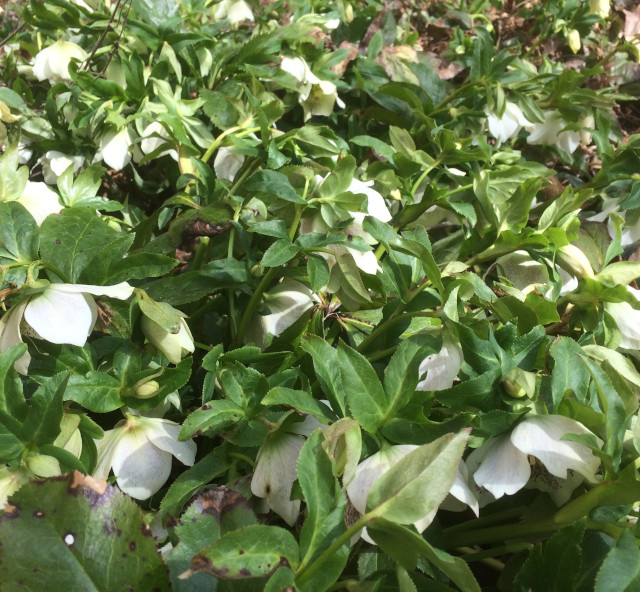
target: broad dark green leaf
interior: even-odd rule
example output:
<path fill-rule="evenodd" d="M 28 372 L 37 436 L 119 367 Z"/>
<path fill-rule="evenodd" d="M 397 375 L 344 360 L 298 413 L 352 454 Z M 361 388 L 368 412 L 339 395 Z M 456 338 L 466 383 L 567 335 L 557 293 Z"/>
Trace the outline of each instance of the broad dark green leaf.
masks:
<path fill-rule="evenodd" d="M 265 267 L 276 267 L 288 262 L 300 252 L 300 247 L 294 244 L 287 238 L 283 239 L 280 239 L 273 243 L 265 252 L 261 261 L 261 265 Z"/>
<path fill-rule="evenodd" d="M 625 529 L 622 533 L 616 545 L 609 553 L 605 559 L 597 575 L 595 585 L 595 592 L 633 592 L 640 589 L 640 550 L 636 540 L 631 530 Z"/>
<path fill-rule="evenodd" d="M 119 237 L 119 233 L 113 229 L 91 209 L 86 208 L 63 209 L 60 215 L 48 217 L 42 224 L 40 230 L 40 251 L 42 259 L 62 271 L 68 278 L 61 278 L 73 283 L 77 282 L 82 272 L 93 258 L 105 245 L 114 241 Z"/>
<path fill-rule="evenodd" d="M 212 400 L 193 412 L 185 419 L 180 432 L 180 440 L 185 441 L 192 437 L 205 433 L 212 435 L 219 433 L 219 431 L 227 428 L 231 423 L 235 423 L 244 417 L 244 410 L 231 401 L 223 399 L 221 400 Z"/>
<path fill-rule="evenodd" d="M 69 377 L 69 373 L 62 373 L 41 384 L 29 400 L 29 411 L 24 424 L 25 432 L 31 440 L 40 445 L 53 443 L 60 432 L 60 424 L 63 412 L 63 398 Z"/>
<path fill-rule="evenodd" d="M 92 371 L 83 376 L 79 375 L 72 375 L 69 380 L 68 386 L 64 396 L 64 400 L 72 400 L 78 403 L 90 411 L 101 413 L 105 413 L 117 409 L 123 405 L 120 394 L 121 388 L 121 384 L 119 380 L 114 377 L 102 372 Z"/>
<path fill-rule="evenodd" d="M 0 580 L 2 587 L 15 592 L 34 590 L 64 590 L 68 592 L 119 592 L 133 586 L 137 589 L 169 591 L 169 584 L 166 569 L 157 550 L 150 530 L 145 524 L 142 512 L 135 503 L 116 488 L 75 473 L 68 476 L 25 485 L 12 497 L 9 511 L 0 517 L 0 542 L 2 546 L 2 561 L 0 565 Z M 105 560 L 109 558 L 109 569 L 105 569 Z"/>
<path fill-rule="evenodd" d="M 551 355 L 555 362 L 551 377 L 552 395 L 555 412 L 565 396 L 570 392 L 579 401 L 584 402 L 586 398 L 590 377 L 588 369 L 584 364 L 580 363 L 580 355 L 585 355 L 581 347 L 572 339 L 565 337 L 559 337 L 549 350 Z"/>
<path fill-rule="evenodd" d="M 16 202 L 0 202 L 0 263 L 19 262 L 30 263 L 38 258 L 39 232 L 33 216 L 20 204 Z"/>

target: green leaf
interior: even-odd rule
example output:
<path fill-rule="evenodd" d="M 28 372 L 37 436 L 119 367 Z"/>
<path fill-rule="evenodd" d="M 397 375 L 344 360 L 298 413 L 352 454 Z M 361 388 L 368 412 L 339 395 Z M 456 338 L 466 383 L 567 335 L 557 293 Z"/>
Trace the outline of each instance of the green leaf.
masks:
<path fill-rule="evenodd" d="M 482 592 L 480 587 L 467 563 L 460 558 L 451 555 L 430 545 L 424 537 L 409 528 L 377 517 L 368 526 L 370 534 L 374 540 L 378 541 L 386 548 L 390 547 L 401 550 L 408 555 L 415 550 L 431 564 L 443 573 L 464 592 Z M 380 538 L 380 533 L 386 534 L 389 538 Z"/>
<path fill-rule="evenodd" d="M 330 276 L 330 271 L 327 262 L 321 257 L 315 255 L 309 254 L 307 260 L 307 273 L 308 271 L 310 285 L 313 292 L 318 292 L 328 283 Z"/>
<path fill-rule="evenodd" d="M 3 559 L 0 565 L 0 581 L 6 590 L 64 590 L 70 592 L 114 592 L 132 587 L 151 590 L 169 591 L 169 584 L 166 569 L 158 552 L 150 530 L 144 522 L 142 512 L 136 504 L 115 487 L 102 484 L 76 473 L 42 482 L 32 482 L 23 486 L 11 499 L 11 507 L 0 519 L 0 537 Z"/>
<path fill-rule="evenodd" d="M 69 377 L 69 373 L 61 373 L 41 384 L 29 400 L 29 411 L 24 424 L 25 433 L 39 446 L 53 443 L 60 432 L 60 424 L 63 412 L 63 398 Z"/>
<path fill-rule="evenodd" d="M 69 380 L 67 389 L 64 398 L 66 400 L 73 400 L 89 410 L 98 413 L 105 413 L 120 408 L 123 404 L 120 394 L 121 384 L 118 379 L 102 372 L 94 371 L 90 371 L 85 376 L 77 375 L 72 375 Z"/>
<path fill-rule="evenodd" d="M 324 404 L 317 401 L 308 392 L 279 386 L 271 389 L 262 400 L 262 404 L 267 406 L 276 405 L 282 405 L 293 408 L 298 412 L 305 415 L 312 415 L 321 422 L 331 423 L 335 420 L 335 416 Z"/>
<path fill-rule="evenodd" d="M 210 592 L 216 589 L 216 581 L 211 575 L 203 572 L 193 574 L 187 579 L 181 579 L 180 575 L 188 569 L 195 554 L 203 548 L 216 542 L 221 535 L 229 531 L 257 523 L 250 505 L 246 499 L 231 487 L 223 486 L 209 489 L 195 499 L 181 517 L 174 534 L 179 538 L 179 543 L 172 551 L 167 560 L 171 572 L 172 590 L 183 592 Z"/>
<path fill-rule="evenodd" d="M 605 416 L 606 426 L 606 438 L 603 450 L 612 456 L 614 464 L 614 469 L 618 467 L 621 457 L 627 415 L 624 403 L 605 372 L 595 363 L 585 356 L 581 355 L 579 357 L 591 375 L 598 395 L 598 401 Z"/>
<path fill-rule="evenodd" d="M 265 252 L 261 261 L 261 265 L 265 267 L 276 267 L 288 262 L 300 252 L 300 247 L 294 244 L 288 239 L 288 238 L 275 241 Z"/>
<path fill-rule="evenodd" d="M 584 534 L 585 522 L 581 521 L 575 524 L 563 528 L 553 535 L 544 545 L 538 543 L 517 575 L 515 580 L 516 590 L 530 590 L 534 592 L 569 592 L 575 590 L 576 574 L 580 569 L 582 554 L 580 544 Z"/>
<path fill-rule="evenodd" d="M 297 474 L 307 507 L 307 516 L 300 534 L 300 549 L 303 563 L 307 564 L 311 562 L 329 547 L 333 541 L 346 531 L 344 516 L 346 499 L 332 471 L 332 465 L 322 445 L 324 437 L 320 430 L 316 430 L 309 438 L 301 450 L 297 465 Z M 309 581 L 304 587 L 305 592 L 310 592 L 317 589 L 324 590 L 337 580 L 345 566 L 349 555 L 349 546 L 346 541 L 322 567 L 322 577 Z"/>
<path fill-rule="evenodd" d="M 415 388 L 420 380 L 419 369 L 421 363 L 427 355 L 436 352 L 431 348 L 426 349 L 409 340 L 404 340 L 399 346 L 391 359 L 384 376 L 384 388 L 388 403 L 388 408 L 384 420 L 389 419 L 409 402 L 415 393 Z"/>
<path fill-rule="evenodd" d="M 640 262 L 636 261 L 617 261 L 609 264 L 596 275 L 595 279 L 611 286 L 620 285 L 627 285 L 633 280 L 640 276 Z"/>
<path fill-rule="evenodd" d="M 244 410 L 232 402 L 224 399 L 210 401 L 189 415 L 185 420 L 182 426 L 179 437 L 180 441 L 185 441 L 192 437 L 205 433 L 209 435 L 215 435 L 220 431 L 229 427 L 230 423 L 235 423 L 244 417 Z"/>
<path fill-rule="evenodd" d="M 375 433 L 387 410 L 387 399 L 382 386 L 373 368 L 366 358 L 340 341 L 337 354 L 342 381 L 348 405 L 352 415 L 367 432 Z"/>
<path fill-rule="evenodd" d="M 572 339 L 565 337 L 559 337 L 549 351 L 555 362 L 551 378 L 552 396 L 555 413 L 567 393 L 572 393 L 578 401 L 584 402 L 590 380 L 589 370 L 582 364 L 577 364 L 583 351 L 581 347 Z"/>
<path fill-rule="evenodd" d="M 595 585 L 595 592 L 632 592 L 638 590 L 640 586 L 640 550 L 632 530 L 625 529 L 618 540 L 616 545 L 607 555 L 597 575 Z"/>
<path fill-rule="evenodd" d="M 268 194 L 276 198 L 299 204 L 306 204 L 306 202 L 298 195 L 286 176 L 279 172 L 268 170 L 258 172 L 251 176 L 243 186 L 247 190 Z"/>
<path fill-rule="evenodd" d="M 229 469 L 227 458 L 227 450 L 225 446 L 218 446 L 192 466 L 178 476 L 169 488 L 160 505 L 161 512 L 177 517 L 182 507 L 200 487 L 208 483 Z"/>
<path fill-rule="evenodd" d="M 296 568 L 299 560 L 299 552 L 297 542 L 290 532 L 282 528 L 274 526 L 254 525 L 226 534 L 213 544 L 202 550 L 193 560 L 191 566 L 191 572 L 206 572 L 223 579 L 243 579 L 269 576 L 282 566 Z"/>
<path fill-rule="evenodd" d="M 316 376 L 324 393 L 327 396 L 333 407 L 341 415 L 346 415 L 345 395 L 338 357 L 337 350 L 329 345 L 325 340 L 317 336 L 311 335 L 302 337 L 300 347 L 311 356 L 313 363 Z"/>
<path fill-rule="evenodd" d="M 444 288 L 441 279 L 441 274 L 430 250 L 425 246 L 416 240 L 402 238 L 398 239 L 393 239 L 389 241 L 389 246 L 393 249 L 418 258 L 422 263 L 424 271 L 429 280 L 438 291 L 441 296 L 444 294 Z"/>
<path fill-rule="evenodd" d="M 608 361 L 615 370 L 625 379 L 636 386 L 640 387 L 640 374 L 630 360 L 622 354 L 616 351 L 606 347 L 597 345 L 586 345 L 581 348 L 588 356 L 600 362 Z"/>
<path fill-rule="evenodd" d="M 456 434 L 448 434 L 409 453 L 377 480 L 373 485 L 367 497 L 367 511 L 374 517 L 381 517 L 389 521 L 404 524 L 411 524 L 423 518 L 439 507 L 453 485 L 458 468 L 470 432 L 468 428 Z"/>
<path fill-rule="evenodd" d="M 396 151 L 388 144 L 374 137 L 366 135 L 351 137 L 350 141 L 354 144 L 359 146 L 372 148 L 376 153 L 390 161 L 392 161 Z"/>
<path fill-rule="evenodd" d="M 62 278 L 73 283 L 77 282 L 82 272 L 97 253 L 102 249 L 104 245 L 112 242 L 119 237 L 119 233 L 110 227 L 91 209 L 79 208 L 63 209 L 59 215 L 47 217 L 40 227 L 40 251 L 42 259 L 46 262 L 61 270 L 68 278 Z"/>
<path fill-rule="evenodd" d="M 16 202 L 0 202 L 0 263 L 13 261 L 18 262 L 30 263 L 38 258 L 39 231 L 35 221 L 31 214 L 20 204 Z"/>

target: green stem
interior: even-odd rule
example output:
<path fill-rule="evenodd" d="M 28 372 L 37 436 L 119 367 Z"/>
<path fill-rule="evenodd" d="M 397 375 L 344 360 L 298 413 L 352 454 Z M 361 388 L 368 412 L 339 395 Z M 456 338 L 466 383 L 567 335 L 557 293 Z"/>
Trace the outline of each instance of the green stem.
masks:
<path fill-rule="evenodd" d="M 258 286 L 254 292 L 242 316 L 239 326 L 235 341 L 239 344 L 242 343 L 249 323 L 264 292 L 276 274 L 279 269 L 274 267 L 269 269 L 262 278 Z"/>
<path fill-rule="evenodd" d="M 306 557 L 298 569 L 296 576 L 296 586 L 302 588 L 305 582 L 307 582 L 313 574 L 319 570 L 327 560 L 331 558 L 343 545 L 349 542 L 352 537 L 364 527 L 371 517 L 369 514 L 365 514 L 352 525 L 340 536 L 318 557 L 314 561 L 308 564 Z"/>
<path fill-rule="evenodd" d="M 412 197 L 414 197 L 419 187 L 424 180 L 430 172 L 436 168 L 441 162 L 443 158 L 444 154 L 441 154 L 436 158 L 432 164 L 425 169 L 413 186 L 411 192 Z"/>
<path fill-rule="evenodd" d="M 205 259 L 209 244 L 210 237 L 200 237 L 200 243 L 195 251 L 195 255 L 192 262 L 191 266 L 191 270 L 195 271 L 199 270 L 202 266 Z"/>
<path fill-rule="evenodd" d="M 242 129 L 242 126 L 234 126 L 223 131 L 213 142 L 206 151 L 202 158 L 203 163 L 207 163 L 214 153 L 218 148 L 221 144 L 225 137 L 233 133 Z"/>
<path fill-rule="evenodd" d="M 443 536 L 446 537 L 452 534 L 474 530 L 515 518 L 520 517 L 526 509 L 525 505 L 516 507 L 494 513 L 470 521 L 466 521 L 448 528 L 443 531 Z"/>
<path fill-rule="evenodd" d="M 200 342 L 194 341 L 194 345 L 198 348 L 207 351 L 207 352 L 212 350 L 214 348 L 211 346 Z"/>
<path fill-rule="evenodd" d="M 457 88 L 453 93 L 449 95 L 438 104 L 434 108 L 429 115 L 432 116 L 443 109 L 447 105 L 455 99 L 462 93 L 471 87 L 476 85 L 480 81 L 475 81 L 471 82 L 468 82 Z"/>
<path fill-rule="evenodd" d="M 39 262 L 38 266 L 40 266 L 51 271 L 61 279 L 65 283 L 72 283 L 70 279 L 67 275 L 54 265 L 50 263 L 46 262 Z"/>
<path fill-rule="evenodd" d="M 532 543 L 524 542 L 520 542 L 480 551 L 476 551 L 474 548 L 464 547 L 457 550 L 462 553 L 461 557 L 465 562 L 484 561 L 489 558 L 499 556 L 516 553 L 522 551 L 531 549 L 534 545 Z"/>
<path fill-rule="evenodd" d="M 228 455 L 229 457 L 236 458 L 240 460 L 242 460 L 248 463 L 251 467 L 255 469 L 256 463 L 255 461 L 248 456 L 241 453 L 235 452 L 229 452 Z"/>

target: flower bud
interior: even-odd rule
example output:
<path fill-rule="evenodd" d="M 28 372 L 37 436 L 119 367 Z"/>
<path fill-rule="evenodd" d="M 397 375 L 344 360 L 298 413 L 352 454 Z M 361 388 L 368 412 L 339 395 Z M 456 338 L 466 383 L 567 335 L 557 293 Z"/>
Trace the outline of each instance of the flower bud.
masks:
<path fill-rule="evenodd" d="M 570 48 L 574 54 L 580 50 L 581 46 L 581 41 L 579 32 L 575 29 L 570 29 L 567 33 L 567 41 Z"/>
<path fill-rule="evenodd" d="M 590 263 L 585 254 L 577 247 L 570 244 L 557 249 L 556 258 L 557 263 L 566 271 L 580 278 L 594 278 L 594 273 Z"/>
<path fill-rule="evenodd" d="M 532 397 L 535 393 L 536 382 L 535 373 L 525 371 L 519 368 L 514 368 L 503 376 L 502 380 L 502 384 L 505 390 L 511 397 L 515 398 Z"/>
<path fill-rule="evenodd" d="M 171 363 L 178 364 L 184 356 L 195 351 L 195 347 L 194 342 L 190 331 L 184 319 L 180 317 L 179 328 L 176 333 L 171 333 L 145 315 L 141 322 L 143 332 L 149 341 L 151 343 L 164 354 Z"/>
<path fill-rule="evenodd" d="M 146 399 L 150 398 L 156 394 L 160 387 L 157 381 L 151 380 L 136 387 L 134 397 L 141 399 Z"/>

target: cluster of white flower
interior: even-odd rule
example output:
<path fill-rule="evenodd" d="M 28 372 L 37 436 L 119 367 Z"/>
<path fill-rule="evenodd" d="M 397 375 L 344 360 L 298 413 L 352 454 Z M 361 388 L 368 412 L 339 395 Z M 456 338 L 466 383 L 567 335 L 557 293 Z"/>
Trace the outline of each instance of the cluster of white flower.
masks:
<path fill-rule="evenodd" d="M 562 118 L 561 114 L 556 111 L 544 111 L 544 122 L 531 122 L 526 118 L 518 105 L 507 100 L 503 114 L 499 117 L 494 113 L 487 111 L 487 124 L 490 134 L 501 142 L 505 142 L 510 139 L 516 137 L 523 128 L 528 132 L 527 143 L 533 145 L 556 145 L 568 154 L 572 154 L 581 142 L 588 144 L 592 141 L 588 132 L 566 130 L 567 124 Z M 593 117 L 585 116 L 581 121 L 581 127 L 593 129 Z"/>

